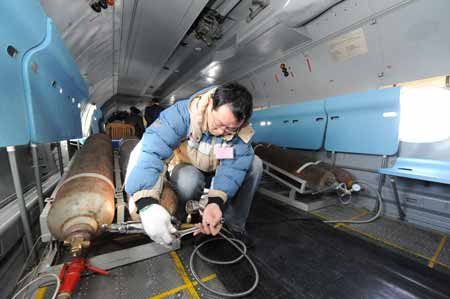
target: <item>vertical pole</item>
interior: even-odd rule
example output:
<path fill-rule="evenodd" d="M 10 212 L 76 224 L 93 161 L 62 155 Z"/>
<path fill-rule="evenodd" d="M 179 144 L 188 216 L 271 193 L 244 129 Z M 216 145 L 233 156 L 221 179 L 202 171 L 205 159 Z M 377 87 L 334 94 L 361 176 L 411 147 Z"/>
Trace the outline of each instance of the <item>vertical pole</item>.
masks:
<path fill-rule="evenodd" d="M 382 197 L 382 190 L 385 183 L 386 177 L 386 175 L 380 173 L 378 179 L 378 191 L 381 197 Z M 382 157 L 381 164 L 381 168 L 385 168 L 387 167 L 388 159 L 386 155 L 383 155 Z M 378 200 L 375 208 L 376 211 L 378 208 L 379 203 Z"/>
<path fill-rule="evenodd" d="M 383 184 L 384 186 L 386 176 L 385 175 L 380 173 L 379 175 L 378 186 L 378 191 L 381 195 Z M 388 163 L 387 156 L 385 155 L 383 155 L 381 163 L 381 168 L 386 168 L 387 166 L 387 161 Z"/>
<path fill-rule="evenodd" d="M 332 158 L 331 156 L 332 162 L 332 167 L 334 170 L 336 163 L 336 152 L 334 151 L 332 151 Z"/>
<path fill-rule="evenodd" d="M 58 163 L 61 176 L 64 174 L 64 169 L 62 153 L 61 147 L 61 143 L 59 142 L 56 143 L 56 144 L 58 155 Z"/>
<path fill-rule="evenodd" d="M 36 189 L 38 197 L 38 202 L 40 211 L 41 213 L 44 207 L 43 200 L 43 198 L 42 188 L 40 174 L 39 162 L 38 158 L 37 145 L 35 144 L 31 144 L 32 157 L 33 161 L 34 172 L 36 187 Z"/>
<path fill-rule="evenodd" d="M 74 155 L 77 150 L 78 150 L 78 145 L 75 149 L 75 147 L 71 142 L 70 140 L 65 141 L 67 142 L 67 149 L 69 160 L 70 162 L 70 160 Z"/>
<path fill-rule="evenodd" d="M 19 173 L 16 156 L 16 151 L 14 146 L 8 146 L 7 149 L 11 171 L 12 176 L 16 193 L 18 206 L 19 206 L 20 214 L 24 230 L 26 242 L 29 253 L 34 254 L 32 253 L 33 243 L 32 237 L 25 201 L 23 195 L 23 191 Z"/>
<path fill-rule="evenodd" d="M 394 196 L 396 203 L 397 208 L 399 216 L 399 219 L 403 221 L 406 215 L 405 214 L 401 206 L 399 196 L 397 187 L 395 178 L 393 178 L 391 177 L 390 181 L 392 185 Z"/>

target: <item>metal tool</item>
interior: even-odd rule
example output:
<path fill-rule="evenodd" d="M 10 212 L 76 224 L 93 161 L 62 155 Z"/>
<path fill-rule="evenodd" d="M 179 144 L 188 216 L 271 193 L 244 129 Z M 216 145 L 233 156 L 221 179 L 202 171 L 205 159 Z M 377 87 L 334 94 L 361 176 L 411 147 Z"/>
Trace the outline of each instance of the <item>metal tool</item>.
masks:
<path fill-rule="evenodd" d="M 126 222 L 118 224 L 116 223 L 110 224 L 106 224 L 102 225 L 102 230 L 107 232 L 125 234 L 134 234 L 145 233 L 143 226 L 141 222 Z"/>
<path fill-rule="evenodd" d="M 125 223 L 117 224 L 106 224 L 102 225 L 102 230 L 106 232 L 125 234 L 134 234 L 145 233 L 143 226 L 141 222 L 123 222 Z M 194 226 L 191 227 L 186 229 L 179 230 L 174 234 L 177 239 L 179 239 L 185 236 L 193 233 L 200 230 L 198 227 Z"/>
<path fill-rule="evenodd" d="M 195 233 L 200 231 L 200 228 L 196 226 L 194 226 L 192 227 L 187 229 L 181 230 L 176 230 L 178 231 L 174 234 L 177 239 L 180 239 L 185 236 L 191 234 Z"/>

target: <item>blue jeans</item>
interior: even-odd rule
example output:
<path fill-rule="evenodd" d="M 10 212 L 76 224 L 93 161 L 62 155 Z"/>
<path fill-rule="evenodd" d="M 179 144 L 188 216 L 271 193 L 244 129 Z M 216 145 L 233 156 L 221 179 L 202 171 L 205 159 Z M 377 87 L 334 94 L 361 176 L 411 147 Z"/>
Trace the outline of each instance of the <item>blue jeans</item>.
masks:
<path fill-rule="evenodd" d="M 254 196 L 261 179 L 263 171 L 263 167 L 261 159 L 255 155 L 252 163 L 248 171 L 240 188 L 234 197 L 228 200 L 225 206 L 224 213 L 225 224 L 234 231 L 243 232 L 245 229 L 245 224 L 248 217 Z M 215 173 L 205 173 L 190 164 L 178 164 L 173 170 L 170 177 L 170 181 L 178 196 L 178 215 L 185 215 L 185 205 L 188 200 L 198 200 L 202 194 L 205 187 L 210 184 L 212 178 Z"/>

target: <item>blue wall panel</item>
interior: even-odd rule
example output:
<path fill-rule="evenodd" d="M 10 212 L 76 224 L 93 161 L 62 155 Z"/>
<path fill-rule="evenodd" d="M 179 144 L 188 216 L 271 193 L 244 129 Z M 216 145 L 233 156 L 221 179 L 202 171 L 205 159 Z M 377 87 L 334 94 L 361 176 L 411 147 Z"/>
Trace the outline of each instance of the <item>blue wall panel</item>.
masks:
<path fill-rule="evenodd" d="M 46 26 L 47 34 L 43 43 L 26 54 L 23 65 L 23 71 L 30 126 L 31 139 L 33 143 L 45 143 L 69 139 L 82 137 L 80 114 L 78 103 L 85 100 L 88 95 L 88 88 L 79 74 L 79 70 L 70 53 L 66 48 L 52 20 L 48 18 Z"/>
<path fill-rule="evenodd" d="M 30 139 L 29 126 L 27 114 L 22 76 L 22 61 L 25 53 L 42 42 L 44 40 L 46 32 L 46 17 L 40 6 L 38 1 L 14 0 L 16 1 L 0 1 L 0 18 L 2 21 L 0 28 L 0 135 L 0 147 L 11 145 L 19 145 L 28 143 Z M 7 52 L 8 46 L 12 46 L 19 52 L 13 57 L 9 56 Z"/>
<path fill-rule="evenodd" d="M 303 149 L 317 150 L 322 147 L 326 125 L 326 116 L 324 106 L 324 101 L 312 101 L 298 104 L 288 105 L 256 111 L 253 114 L 251 121 L 253 127 L 256 133 L 253 140 L 256 142 L 265 142 L 280 146 Z"/>
<path fill-rule="evenodd" d="M 398 133 L 399 129 L 400 111 L 400 88 L 388 88 L 390 89 L 374 90 L 363 93 L 358 93 L 330 98 L 326 100 L 325 105 L 326 111 L 328 115 L 328 122 L 325 141 L 325 149 L 329 151 L 382 155 L 393 155 L 398 151 L 399 141 Z"/>

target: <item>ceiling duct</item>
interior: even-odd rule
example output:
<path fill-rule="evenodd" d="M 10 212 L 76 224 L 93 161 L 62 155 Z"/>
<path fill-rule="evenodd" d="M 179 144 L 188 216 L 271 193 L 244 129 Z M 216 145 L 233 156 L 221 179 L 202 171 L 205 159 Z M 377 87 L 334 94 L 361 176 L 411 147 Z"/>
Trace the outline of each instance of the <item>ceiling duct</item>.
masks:
<path fill-rule="evenodd" d="M 210 47 L 218 40 L 222 37 L 222 25 L 224 21 L 224 17 L 222 17 L 216 10 L 207 9 L 205 13 L 200 17 L 197 25 L 194 30 L 196 38 L 205 42 L 208 47 Z"/>
<path fill-rule="evenodd" d="M 247 16 L 247 23 L 251 22 L 260 12 L 270 4 L 270 0 L 252 0 L 252 5 L 249 9 L 250 11 L 248 18 Z"/>
<path fill-rule="evenodd" d="M 331 8 L 343 1 L 344 0 L 306 0 L 298 1 L 288 0 L 284 6 L 280 10 L 277 14 L 278 20 L 283 23 L 287 26 L 293 28 L 298 28 L 305 25 L 312 20 L 327 11 Z"/>

